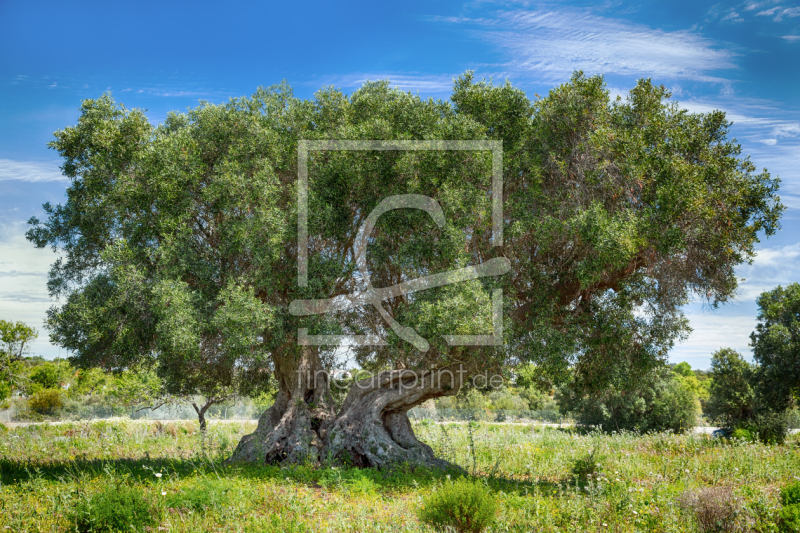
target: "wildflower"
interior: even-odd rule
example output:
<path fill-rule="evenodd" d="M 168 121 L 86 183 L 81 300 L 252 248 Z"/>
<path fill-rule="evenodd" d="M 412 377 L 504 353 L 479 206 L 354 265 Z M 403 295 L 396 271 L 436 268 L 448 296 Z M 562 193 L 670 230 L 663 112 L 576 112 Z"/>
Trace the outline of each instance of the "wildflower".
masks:
<path fill-rule="evenodd" d="M 161 492 L 162 496 L 165 496 L 167 494 L 166 491 L 162 490 Z"/>
<path fill-rule="evenodd" d="M 605 523 L 602 523 L 603 527 L 607 527 L 609 526 Z"/>
<path fill-rule="evenodd" d="M 631 512 L 635 515 L 638 515 L 638 512 L 634 510 Z"/>
<path fill-rule="evenodd" d="M 155 475 L 157 478 L 161 478 L 162 477 L 162 473 L 155 473 Z"/>

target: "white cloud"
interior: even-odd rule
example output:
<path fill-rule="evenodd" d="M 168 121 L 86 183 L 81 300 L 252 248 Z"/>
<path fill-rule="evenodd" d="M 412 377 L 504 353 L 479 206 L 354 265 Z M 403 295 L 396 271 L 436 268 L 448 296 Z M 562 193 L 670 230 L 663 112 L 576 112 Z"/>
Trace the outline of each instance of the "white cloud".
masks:
<path fill-rule="evenodd" d="M 58 348 L 49 343 L 48 336 L 43 327 L 47 309 L 56 302 L 49 298 L 46 286 L 48 267 L 57 257 L 48 249 L 38 249 L 25 239 L 24 234 L 26 226 L 22 221 L 12 224 L 0 225 L 0 319 L 14 321 L 22 321 L 39 330 L 39 338 L 32 344 L 32 353 L 50 358 L 55 357 L 58 353 Z"/>
<path fill-rule="evenodd" d="M 768 0 L 760 2 L 754 1 L 749 1 L 742 10 L 750 11 L 761 8 L 765 6 L 774 4 L 780 2 L 780 0 Z"/>
<path fill-rule="evenodd" d="M 694 330 L 686 341 L 676 345 L 670 353 L 669 358 L 671 362 L 688 361 L 693 368 L 706 369 L 710 368 L 710 361 L 712 353 L 722 348 L 727 347 L 735 349 L 750 359 L 753 353 L 749 345 L 749 335 L 755 329 L 756 321 L 755 315 L 731 315 L 706 312 L 686 313 Z"/>
<path fill-rule="evenodd" d="M 743 22 L 744 20 L 735 10 L 731 10 L 726 16 L 721 19 L 721 21 L 731 21 L 736 23 Z"/>
<path fill-rule="evenodd" d="M 758 142 L 760 142 L 766 145 L 770 146 L 774 146 L 777 142 L 777 140 L 773 138 L 768 138 L 770 139 L 763 139 Z"/>
<path fill-rule="evenodd" d="M 53 163 L 22 161 L 17 161 L 6 159 L 0 159 L 0 181 L 9 180 L 19 180 L 31 182 L 67 181 L 69 179 L 61 174 L 58 163 Z"/>
<path fill-rule="evenodd" d="M 458 76 L 453 74 L 428 75 L 413 73 L 376 73 L 355 73 L 343 76 L 334 76 L 308 83 L 318 84 L 320 80 L 324 84 L 347 88 L 353 88 L 360 87 L 365 81 L 374 81 L 389 80 L 392 87 L 396 87 L 406 91 L 431 93 L 435 94 L 442 93 L 449 94 L 453 86 L 453 79 Z"/>
<path fill-rule="evenodd" d="M 785 286 L 800 279 L 800 243 L 759 249 L 752 265 L 742 265 L 737 268 L 737 275 L 742 278 L 736 299 L 713 312 L 702 308 L 701 302 L 697 301 L 687 307 L 685 311 L 693 330 L 689 338 L 681 344 L 677 344 L 668 356 L 672 362 L 688 361 L 695 368 L 709 368 L 711 353 L 723 347 L 729 347 L 737 350 L 749 358 L 752 356 L 749 335 L 755 329 L 757 309 L 755 302 L 759 295 L 780 285 Z"/>
<path fill-rule="evenodd" d="M 737 274 L 745 280 L 741 283 L 737 297 L 739 301 L 753 302 L 762 292 L 773 289 L 778 285 L 786 285 L 800 279 L 800 243 L 778 247 L 764 248 L 758 251 L 752 265 L 742 265 L 737 270 Z"/>
<path fill-rule="evenodd" d="M 777 6 L 772 8 L 762 11 L 756 14 L 756 16 L 774 16 L 774 21 L 778 22 L 782 21 L 783 17 L 787 17 L 791 18 L 800 16 L 800 7 L 785 8 L 781 6 Z"/>
<path fill-rule="evenodd" d="M 793 42 L 800 41 L 800 36 L 796 35 L 785 35 L 787 36 L 782 36 L 782 38 L 790 42 Z"/>
<path fill-rule="evenodd" d="M 445 22 L 474 26 L 479 35 L 510 51 L 511 61 L 506 66 L 516 73 L 532 73 L 558 80 L 578 69 L 591 73 L 634 75 L 657 75 L 661 78 L 723 81 L 708 74 L 714 70 L 735 68 L 733 51 L 716 47 L 714 42 L 690 30 L 667 32 L 631 22 L 594 15 L 585 10 L 567 9 L 556 11 L 530 11 L 522 9 L 500 12 L 493 18 L 477 18 L 453 17 L 436 19 Z"/>

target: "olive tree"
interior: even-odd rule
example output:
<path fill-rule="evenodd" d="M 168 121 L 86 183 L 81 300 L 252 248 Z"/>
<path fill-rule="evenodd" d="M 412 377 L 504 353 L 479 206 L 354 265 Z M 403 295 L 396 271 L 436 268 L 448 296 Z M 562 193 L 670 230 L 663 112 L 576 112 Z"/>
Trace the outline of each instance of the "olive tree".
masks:
<path fill-rule="evenodd" d="M 52 266 L 49 289 L 67 300 L 49 313 L 48 328 L 53 339 L 71 350 L 78 365 L 112 368 L 149 364 L 178 391 L 217 386 L 254 387 L 272 375 L 279 388 L 274 405 L 263 414 L 254 433 L 243 438 L 231 459 L 257 461 L 314 461 L 327 457 L 369 467 L 395 463 L 442 464 L 414 435 L 406 412 L 427 400 L 456 394 L 469 378 L 530 361 L 557 378 L 574 366 L 578 384 L 588 390 L 652 371 L 689 327 L 680 309 L 693 292 L 717 306 L 735 294 L 735 265 L 751 260 L 758 235 L 774 233 L 782 208 L 776 195 L 778 182 L 740 155 L 740 146 L 728 138 L 724 113 L 691 114 L 669 101 L 669 92 L 643 79 L 624 100 L 611 101 L 601 78 L 580 75 L 535 102 L 514 86 L 475 80 L 469 72 L 456 80 L 450 102 L 424 99 L 389 87 L 388 82 L 369 82 L 349 96 L 329 87 L 302 101 L 284 84 L 220 105 L 205 104 L 153 127 L 142 112 L 117 105 L 108 95 L 84 102 L 78 124 L 59 131 L 51 145 L 64 157 L 63 172 L 71 181 L 65 205 L 45 205 L 46 221 L 33 220 L 27 237 L 38 246 L 54 246 L 64 257 Z M 337 411 L 331 398 L 329 372 L 341 351 L 309 340 L 323 335 L 357 335 L 372 341 L 348 346 L 360 367 L 374 375 L 354 382 Z M 305 149 L 302 140 L 491 141 L 502 150 L 502 160 L 488 150 Z M 501 344 L 450 345 L 449 336 L 480 335 L 502 330 Z M 425 209 L 385 209 L 384 200 L 428 197 Z M 502 242 L 492 228 L 495 199 L 503 205 Z M 472 273 L 425 285 L 433 275 L 445 272 Z M 480 265 L 506 265 L 489 276 L 477 275 Z M 492 186 L 494 169 L 502 172 L 502 192 Z M 501 313 L 495 313 L 495 297 L 502 289 Z M 299 233 L 299 220 L 306 220 L 307 238 Z M 313 313 L 296 304 L 312 301 Z M 377 303 L 364 295 L 384 294 Z"/>

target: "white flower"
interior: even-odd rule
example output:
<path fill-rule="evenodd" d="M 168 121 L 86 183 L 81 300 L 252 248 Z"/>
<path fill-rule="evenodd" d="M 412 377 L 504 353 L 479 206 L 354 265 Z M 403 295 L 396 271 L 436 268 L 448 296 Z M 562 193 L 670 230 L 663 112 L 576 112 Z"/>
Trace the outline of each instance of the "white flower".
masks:
<path fill-rule="evenodd" d="M 632 511 L 634 515 L 638 515 L 638 512 L 634 510 Z"/>
<path fill-rule="evenodd" d="M 155 473 L 155 475 L 157 478 L 161 478 L 162 477 L 162 473 Z"/>
<path fill-rule="evenodd" d="M 609 526 L 605 523 L 602 523 L 603 527 L 607 527 Z"/>
<path fill-rule="evenodd" d="M 167 494 L 166 491 L 161 490 L 163 491 L 160 493 L 164 496 Z"/>

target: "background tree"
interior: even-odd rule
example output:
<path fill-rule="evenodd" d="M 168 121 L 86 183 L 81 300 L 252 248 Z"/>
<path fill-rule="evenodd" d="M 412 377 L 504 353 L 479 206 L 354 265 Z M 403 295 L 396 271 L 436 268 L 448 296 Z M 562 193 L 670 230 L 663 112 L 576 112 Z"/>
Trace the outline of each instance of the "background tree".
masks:
<path fill-rule="evenodd" d="M 36 330 L 19 321 L 15 323 L 8 321 L 0 320 L 0 381 L 6 382 L 9 386 L 13 384 L 14 380 L 14 367 L 15 363 L 20 361 L 28 351 L 31 343 L 38 335 Z"/>
<path fill-rule="evenodd" d="M 610 101 L 602 78 L 578 75 L 535 103 L 511 85 L 475 81 L 470 73 L 456 80 L 451 103 L 420 98 L 389 87 L 388 82 L 368 83 L 350 96 L 328 87 L 309 101 L 296 100 L 284 85 L 218 106 L 205 104 L 153 128 L 142 113 L 117 106 L 109 96 L 84 103 L 78 124 L 57 133 L 52 145 L 64 158 L 63 172 L 72 180 L 65 206 L 45 206 L 47 221 L 32 220 L 28 238 L 38 246 L 55 246 L 65 259 L 54 264 L 49 283 L 51 294 L 67 296 L 66 303 L 50 313 L 48 327 L 54 340 L 70 348 L 78 365 L 112 368 L 149 364 L 178 391 L 221 385 L 247 388 L 273 374 L 279 387 L 274 405 L 261 417 L 257 430 L 239 443 L 234 460 L 306 461 L 328 456 L 364 466 L 402 462 L 438 464 L 430 448 L 415 439 L 406 412 L 427 400 L 456 394 L 470 375 L 532 361 L 557 378 L 574 364 L 578 386 L 590 391 L 651 372 L 689 327 L 679 308 L 693 291 L 706 296 L 712 306 L 725 301 L 736 291 L 735 265 L 751 259 L 758 233 L 774 233 L 782 207 L 776 198 L 777 182 L 740 157 L 740 147 L 728 139 L 724 113 L 691 114 L 670 103 L 667 90 L 642 80 L 626 100 Z M 503 142 L 504 241 L 494 248 L 491 233 L 491 157 L 487 151 L 321 151 L 308 154 L 309 287 L 297 284 L 297 139 L 489 139 Z M 510 262 L 510 274 L 415 292 L 383 302 L 388 313 L 431 343 L 424 353 L 395 336 L 374 308 L 338 309 L 326 315 L 297 317 L 287 311 L 295 299 L 332 299 L 363 291 L 365 273 L 377 288 L 496 258 Z M 385 346 L 353 348 L 357 365 L 377 375 L 354 383 L 337 413 L 330 395 L 326 369 L 333 368 L 334 348 L 297 345 L 298 327 L 312 333 L 372 334 L 387 340 Z M 380 217 L 369 241 L 365 272 L 355 276 L 359 227 L 382 199 L 398 193 L 434 196 L 445 214 L 442 225 L 420 210 L 394 210 Z M 504 347 L 449 347 L 442 335 L 487 333 L 492 326 L 491 295 L 495 288 L 504 289 Z"/>
<path fill-rule="evenodd" d="M 575 380 L 558 390 L 557 396 L 561 413 L 574 415 L 578 425 L 598 427 L 607 432 L 626 430 L 643 432 L 672 430 L 677 433 L 682 433 L 694 427 L 699 411 L 699 405 L 696 398 L 669 369 L 661 367 L 632 387 L 627 379 L 623 381 L 623 386 L 609 386 L 601 391 L 586 392 Z"/>
<path fill-rule="evenodd" d="M 751 343 L 753 347 L 754 359 L 759 365 L 757 379 L 760 402 L 773 411 L 779 412 L 785 411 L 794 405 L 794 399 L 800 397 L 800 284 L 794 283 L 784 288 L 779 286 L 771 291 L 763 292 L 756 301 L 759 307 L 757 329 L 751 334 Z"/>
<path fill-rule="evenodd" d="M 728 427 L 734 427 L 747 422 L 752 418 L 755 398 L 753 383 L 755 368 L 736 351 L 729 348 L 724 348 L 712 354 L 711 373 L 710 398 L 707 405 L 707 412 L 712 419 Z"/>

